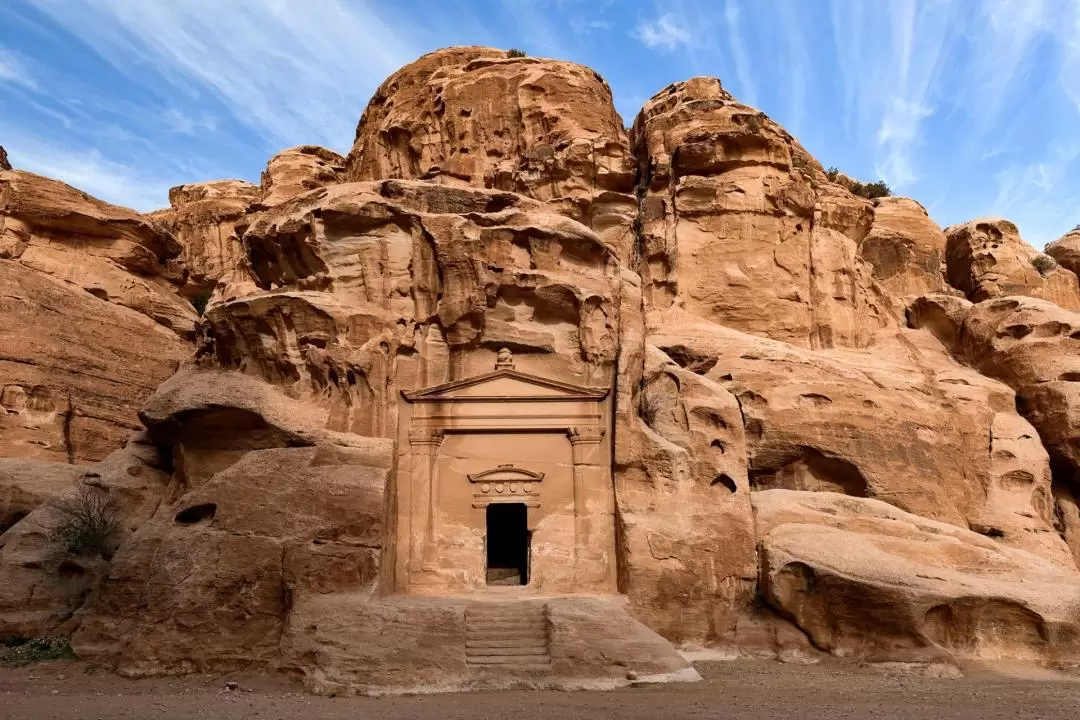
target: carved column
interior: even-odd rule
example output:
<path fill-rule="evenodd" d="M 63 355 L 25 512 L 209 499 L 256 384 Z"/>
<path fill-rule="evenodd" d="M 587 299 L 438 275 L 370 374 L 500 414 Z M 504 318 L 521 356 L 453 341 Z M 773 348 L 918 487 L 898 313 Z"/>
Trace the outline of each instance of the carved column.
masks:
<path fill-rule="evenodd" d="M 568 436 L 572 445 L 573 468 L 575 529 L 574 550 L 575 575 L 580 577 L 583 573 L 582 560 L 588 554 L 590 520 L 603 509 L 588 501 L 590 496 L 608 490 L 602 486 L 605 473 L 604 468 L 597 464 L 601 454 L 600 444 L 603 438 L 603 428 L 594 426 L 568 428 Z M 589 487 L 598 483 L 602 483 L 600 488 Z"/>
<path fill-rule="evenodd" d="M 435 558 L 436 516 L 438 499 L 437 472 L 436 466 L 438 451 L 443 438 L 443 431 L 422 428 L 410 431 L 411 463 L 409 523 L 409 568 L 411 572 L 431 568 Z"/>

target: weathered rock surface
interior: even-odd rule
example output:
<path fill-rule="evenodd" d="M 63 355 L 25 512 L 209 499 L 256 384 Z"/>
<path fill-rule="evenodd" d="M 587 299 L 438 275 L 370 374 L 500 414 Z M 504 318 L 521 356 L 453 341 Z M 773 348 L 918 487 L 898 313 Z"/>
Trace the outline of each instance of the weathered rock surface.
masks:
<path fill-rule="evenodd" d="M 68 493 L 78 478 L 82 476 L 84 469 L 78 466 L 38 460 L 10 458 L 0 458 L 0 535 L 47 501 Z"/>
<path fill-rule="evenodd" d="M 622 121 L 614 109 L 610 87 L 594 70 L 572 63 L 525 57 L 510 57 L 502 50 L 464 46 L 431 53 L 397 71 L 380 86 L 361 119 L 346 166 L 347 180 L 377 180 L 389 178 L 422 178 L 453 185 L 467 185 L 516 192 L 547 202 L 552 208 L 591 227 L 626 263 L 633 248 L 632 226 L 636 205 L 633 194 L 635 174 Z"/>
<path fill-rule="evenodd" d="M 108 560 L 98 555 L 72 554 L 50 536 L 61 519 L 47 501 L 0 536 L 0 606 L 0 639 L 64 632 L 63 625 L 73 617 L 108 571 Z M 113 543 L 118 546 L 125 544 L 125 538 L 151 516 L 166 493 L 170 480 L 167 463 L 143 431 L 133 434 L 125 446 L 90 468 L 79 468 L 73 481 L 90 486 L 112 498 L 120 510 L 123 522 Z M 75 474 L 73 466 L 56 463 L 39 474 L 38 478 L 66 479 Z M 69 481 L 65 495 L 73 494 L 76 488 Z"/>
<path fill-rule="evenodd" d="M 271 158 L 261 178 L 259 201 L 262 206 L 276 206 L 296 196 L 321 187 L 338 183 L 343 181 L 345 158 L 328 149 L 313 145 L 304 145 L 284 150 Z"/>
<path fill-rule="evenodd" d="M 73 642 L 80 655 L 110 660 L 129 673 L 138 674 L 246 667 L 269 669 L 278 658 L 278 644 L 293 604 L 308 594 L 370 590 L 378 581 L 385 486 L 391 462 L 390 442 L 370 440 L 367 450 L 332 446 L 255 450 L 201 486 L 158 508 L 156 513 L 118 553 Z"/>
<path fill-rule="evenodd" d="M 328 410 L 327 428 L 364 435 L 390 436 L 396 426 L 397 390 L 424 387 L 489 371 L 500 348 L 511 348 L 533 372 L 591 385 L 610 384 L 617 345 L 617 314 L 614 306 L 618 277 L 615 255 L 590 229 L 549 209 L 545 204 L 510 193 L 441 186 L 417 181 L 388 181 L 380 183 L 346 183 L 317 190 L 256 216 L 244 236 L 255 279 L 264 292 L 211 307 L 204 356 L 224 368 L 238 368 L 314 400 Z"/>
<path fill-rule="evenodd" d="M 1080 226 L 1046 246 L 1046 254 L 1052 257 L 1062 267 L 1080 276 Z"/>
<path fill-rule="evenodd" d="M 837 492 L 886 501 L 909 512 L 981 531 L 1069 566 L 1069 555 L 1053 528 L 1050 475 L 1047 457 L 1033 429 L 1016 413 L 1011 389 L 955 362 L 928 333 L 903 331 L 887 343 L 883 337 L 872 350 L 839 349 L 817 352 L 741 333 L 674 312 L 654 318 L 649 342 L 736 396 L 746 435 L 746 454 L 750 484 L 756 491 L 771 488 Z"/>
<path fill-rule="evenodd" d="M 944 277 L 946 240 L 944 232 L 929 216 L 924 207 L 912 199 L 899 197 L 884 197 L 874 201 L 873 222 L 869 232 L 859 246 L 859 255 L 873 266 L 873 277 L 892 297 L 905 298 L 935 293 L 943 293 L 951 290 Z"/>
<path fill-rule="evenodd" d="M 753 505 L 760 544 L 762 593 L 769 604 L 791 619 L 810 637 L 815 646 L 836 655 L 928 661 L 963 658 L 994 659 L 1010 658 L 1050 663 L 1077 661 L 1080 651 L 1076 638 L 1080 614 L 1080 584 L 1075 570 L 1066 570 L 1025 552 L 1006 548 L 978 534 L 904 512 L 882 502 L 830 493 L 771 490 L 753 494 Z"/>
<path fill-rule="evenodd" d="M 11 166 L 8 158 L 7 153 L 1 145 L 0 147 L 0 171 L 12 170 L 12 166 Z"/>
<path fill-rule="evenodd" d="M 1012 295 L 1024 295 L 1049 300 L 1065 308 L 1080 309 L 1080 286 L 1074 273 L 1051 262 L 1038 269 L 1040 253 L 1022 240 L 1015 224 L 1003 219 L 982 219 L 946 228 L 947 241 L 946 254 L 949 282 L 974 302 Z"/>
<path fill-rule="evenodd" d="M 996 299 L 974 305 L 934 296 L 919 299 L 913 307 L 913 325 L 929 329 L 951 346 L 955 354 L 986 375 L 1001 379 L 1017 392 L 1017 408 L 1036 429 L 1049 454 L 1053 469 L 1054 523 L 1080 564 L 1080 556 L 1076 552 L 1080 531 L 1074 498 L 1080 488 L 1080 348 L 1080 315 L 1043 300 L 1019 296 Z M 1010 484 L 1026 481 L 1031 467 L 1019 467 L 1007 473 Z"/>
<path fill-rule="evenodd" d="M 173 237 L 153 222 L 129 210 L 103 203 L 62 183 L 21 171 L 0 172 L 0 285 L 6 290 L 0 297 L 0 392 L 0 453 L 6 456 L 86 462 L 103 458 L 139 425 L 134 414 L 140 404 L 190 351 L 196 315 L 189 304 L 175 293 L 175 286 L 163 279 L 166 262 L 181 251 Z"/>
<path fill-rule="evenodd" d="M 871 266 L 860 259 L 857 248 L 873 224 L 873 206 L 828 180 L 821 166 L 787 132 L 761 112 L 737 102 L 714 78 L 696 78 L 670 86 L 647 102 L 634 122 L 633 139 L 641 176 L 640 263 L 646 306 L 660 310 L 675 305 L 710 321 L 742 331 L 811 348 L 870 345 L 875 331 L 895 325 L 888 299 L 873 282 Z"/>
<path fill-rule="evenodd" d="M 205 301 L 220 286 L 219 295 L 243 293 L 254 289 L 244 268 L 245 260 L 242 246 L 236 233 L 236 226 L 259 196 L 259 187 L 237 180 L 224 180 L 213 182 L 176 186 L 169 191 L 170 208 L 151 213 L 149 217 L 171 232 L 182 248 L 180 256 L 174 260 L 170 269 L 184 283 L 182 293 L 190 300 Z"/>

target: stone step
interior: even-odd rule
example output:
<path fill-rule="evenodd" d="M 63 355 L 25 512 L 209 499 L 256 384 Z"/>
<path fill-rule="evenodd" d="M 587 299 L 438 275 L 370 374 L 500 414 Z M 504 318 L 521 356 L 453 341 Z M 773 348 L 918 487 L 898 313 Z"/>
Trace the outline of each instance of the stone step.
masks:
<path fill-rule="evenodd" d="M 550 658 L 546 656 L 519 656 L 472 656 L 467 658 L 467 664 L 474 666 L 480 665 L 501 666 L 519 666 L 548 667 L 551 663 Z"/>
<path fill-rule="evenodd" d="M 467 638 L 466 643 L 467 650 L 470 651 L 475 648 L 495 648 L 518 647 L 540 647 L 546 650 L 548 645 L 547 637 L 539 636 L 529 637 L 509 638 L 503 637 L 481 638 Z"/>
<path fill-rule="evenodd" d="M 499 647 L 475 648 L 467 648 L 466 653 L 466 658 L 492 656 L 540 657 L 549 658 L 549 654 L 546 646 L 536 647 L 528 647 L 517 646 L 513 647 Z"/>
<path fill-rule="evenodd" d="M 466 626 L 479 626 L 502 627 L 517 626 L 521 625 L 530 626 L 546 626 L 546 619 L 542 617 L 514 618 L 480 618 L 466 617 Z"/>
<path fill-rule="evenodd" d="M 503 636 L 514 637 L 524 636 L 541 637 L 547 637 L 546 628 L 540 627 L 519 626 L 517 627 L 491 628 L 489 627 L 473 627 L 467 628 L 466 635 L 468 638 L 484 636 L 483 637 Z"/>

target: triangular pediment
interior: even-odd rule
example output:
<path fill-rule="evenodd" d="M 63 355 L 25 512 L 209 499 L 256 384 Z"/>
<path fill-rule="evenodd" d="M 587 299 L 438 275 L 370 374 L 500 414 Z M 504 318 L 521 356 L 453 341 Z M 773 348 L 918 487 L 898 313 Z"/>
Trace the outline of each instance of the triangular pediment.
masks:
<path fill-rule="evenodd" d="M 493 372 L 412 392 L 403 391 L 401 395 L 411 402 L 530 400 L 538 401 L 553 400 L 586 400 L 597 401 L 605 398 L 609 390 L 582 387 L 509 369 L 501 369 Z"/>

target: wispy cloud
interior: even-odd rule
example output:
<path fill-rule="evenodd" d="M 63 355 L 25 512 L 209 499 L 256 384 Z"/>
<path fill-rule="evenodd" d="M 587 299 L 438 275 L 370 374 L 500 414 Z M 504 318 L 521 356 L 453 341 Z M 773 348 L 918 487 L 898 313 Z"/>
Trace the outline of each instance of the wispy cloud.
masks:
<path fill-rule="evenodd" d="M 741 11 L 737 0 L 725 0 L 724 15 L 728 41 L 735 66 L 736 76 L 739 83 L 743 101 L 750 105 L 757 105 L 756 85 L 751 68 L 750 57 L 739 22 Z"/>
<path fill-rule="evenodd" d="M 38 86 L 25 60 L 18 54 L 12 50 L 0 46 L 0 84 L 8 83 L 31 90 L 36 90 Z"/>
<path fill-rule="evenodd" d="M 129 165 L 106 158 L 99 150 L 73 147 L 62 142 L 33 136 L 0 124 L 0 129 L 14 167 L 58 179 L 103 200 L 145 211 L 156 209 L 166 204 L 169 186 L 176 184 L 175 177 L 163 177 L 156 173 L 167 171 L 165 167 L 152 168 Z"/>
<path fill-rule="evenodd" d="M 682 23 L 674 14 L 666 13 L 651 21 L 640 20 L 632 34 L 648 48 L 672 51 L 681 46 L 690 46 L 692 42 L 692 37 L 690 33 Z"/>
<path fill-rule="evenodd" d="M 993 203 L 994 214 L 1007 216 L 1019 225 L 1025 240 L 1040 248 L 1059 237 L 1080 222 L 1080 207 L 1073 203 L 1063 203 L 1057 198 L 1076 190 L 1069 182 L 1080 175 L 1080 140 L 1068 144 L 1054 144 L 1045 156 L 1024 165 L 1013 165 L 1002 169 L 993 175 L 999 192 Z"/>
<path fill-rule="evenodd" d="M 395 27 L 385 24 L 366 3 L 319 0 L 314 2 L 226 0 L 185 0 L 181 2 L 129 2 L 125 0 L 41 0 L 39 6 L 57 23 L 93 47 L 103 57 L 135 81 L 169 82 L 175 90 L 193 97 L 209 91 L 240 121 L 279 146 L 306 141 L 347 148 L 356 118 L 378 81 L 416 55 Z M 157 70 L 156 78 L 146 74 L 147 66 Z"/>

